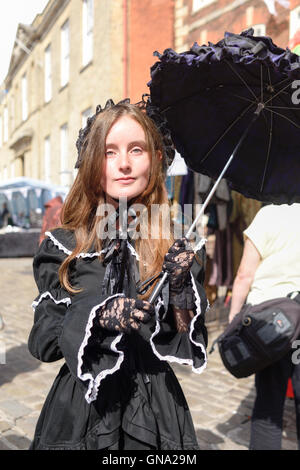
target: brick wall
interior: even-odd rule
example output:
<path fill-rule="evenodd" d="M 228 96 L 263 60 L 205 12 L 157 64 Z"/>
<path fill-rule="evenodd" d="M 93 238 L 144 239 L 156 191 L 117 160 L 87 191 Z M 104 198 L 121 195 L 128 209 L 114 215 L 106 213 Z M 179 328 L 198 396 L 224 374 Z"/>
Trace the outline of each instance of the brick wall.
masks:
<path fill-rule="evenodd" d="M 180 33 L 175 27 L 175 42 L 178 46 L 179 51 L 189 48 L 195 41 L 201 44 L 207 44 L 209 40 L 214 43 L 221 39 L 226 31 L 238 33 L 253 25 L 260 24 L 266 24 L 266 35 L 271 36 L 274 42 L 279 46 L 284 48 L 288 45 L 289 37 L 289 18 L 290 10 L 283 7 L 277 2 L 275 4 L 277 15 L 271 15 L 263 0 L 249 0 L 241 1 L 239 6 L 234 6 L 238 3 L 231 0 L 216 0 L 205 7 L 194 12 L 192 8 L 193 0 L 175 0 L 178 7 L 177 11 L 184 11 L 185 15 L 183 23 L 184 29 Z M 300 0 L 291 0 L 290 9 L 294 8 L 300 4 Z"/>
<path fill-rule="evenodd" d="M 150 68 L 158 59 L 152 55 L 156 49 L 160 52 L 169 47 L 174 47 L 173 33 L 174 15 L 174 0 L 130 0 L 128 3 L 128 61 L 127 78 L 128 82 L 127 93 L 131 100 L 135 102 L 141 99 L 141 94 L 150 92 L 146 85 L 150 78 Z"/>

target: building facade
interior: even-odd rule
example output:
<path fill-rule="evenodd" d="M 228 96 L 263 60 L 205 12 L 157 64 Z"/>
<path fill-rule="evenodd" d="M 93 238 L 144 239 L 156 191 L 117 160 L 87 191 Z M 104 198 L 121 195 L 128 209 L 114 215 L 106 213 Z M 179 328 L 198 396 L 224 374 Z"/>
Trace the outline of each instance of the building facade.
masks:
<path fill-rule="evenodd" d="M 132 102 L 139 101 L 143 93 L 147 93 L 151 67 L 158 59 L 152 55 L 155 50 L 162 52 L 169 46 L 179 52 L 189 49 L 194 42 L 201 44 L 220 41 L 226 31 L 238 33 L 250 27 L 254 28 L 256 34 L 269 35 L 278 46 L 286 47 L 300 28 L 300 0 L 290 0 L 289 7 L 281 0 L 142 0 L 50 0 L 43 12 L 36 17 L 31 25 L 19 25 L 6 79 L 0 88 L 0 182 L 19 176 L 25 176 L 64 186 L 71 186 L 75 176 L 74 165 L 77 157 L 75 144 L 79 131 L 99 103 L 103 105 L 110 97 L 116 102 L 129 96 Z"/>
<path fill-rule="evenodd" d="M 222 39 L 226 31 L 238 34 L 247 29 L 253 27 L 255 36 L 264 35 L 272 37 L 274 43 L 280 47 L 285 48 L 288 46 L 291 39 L 300 27 L 300 0 L 294 0 L 286 1 L 284 0 L 175 0 L 175 11 L 174 34 L 175 49 L 178 53 L 189 49 L 195 41 L 199 44 L 215 43 Z"/>
<path fill-rule="evenodd" d="M 0 177 L 2 181 L 12 177 L 25 176 L 69 187 L 74 177 L 74 165 L 76 161 L 76 149 L 75 144 L 79 130 L 85 123 L 88 116 L 93 113 L 97 104 L 102 103 L 109 97 L 119 101 L 123 96 L 123 85 L 119 78 L 123 75 L 122 48 L 122 8 L 122 0 L 109 1 L 83 0 L 50 0 L 42 13 L 36 17 L 31 25 L 19 24 L 8 73 L 2 88 L 0 111 Z"/>
<path fill-rule="evenodd" d="M 75 143 L 80 129 L 99 103 L 103 105 L 109 97 L 116 102 L 128 97 L 134 102 L 139 101 L 143 93 L 148 93 L 147 83 L 150 78 L 150 67 L 156 60 L 153 56 L 153 50 L 173 47 L 173 22 L 174 0 L 100 0 L 50 0 L 42 13 L 37 16 L 31 25 L 19 25 L 7 76 L 0 90 L 0 182 L 14 177 L 25 176 L 65 186 L 71 186 L 75 175 L 76 148 Z"/>
<path fill-rule="evenodd" d="M 150 68 L 158 59 L 152 55 L 155 50 L 161 52 L 167 48 L 174 48 L 174 0 L 128 0 L 128 40 L 123 42 L 127 45 L 128 59 L 127 91 L 125 94 L 131 97 L 133 102 L 140 100 L 143 93 L 150 93 L 147 84 L 150 80 Z"/>

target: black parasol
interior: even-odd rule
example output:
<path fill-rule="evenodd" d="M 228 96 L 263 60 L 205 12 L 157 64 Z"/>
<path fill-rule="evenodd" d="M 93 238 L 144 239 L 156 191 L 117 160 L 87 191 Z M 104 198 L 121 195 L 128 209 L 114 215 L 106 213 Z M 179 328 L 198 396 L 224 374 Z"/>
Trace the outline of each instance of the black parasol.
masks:
<path fill-rule="evenodd" d="M 300 60 L 299 56 L 276 46 L 269 37 L 255 37 L 252 29 L 239 34 L 226 33 L 224 38 L 216 44 L 200 47 L 196 42 L 190 51 L 178 54 L 171 49 L 167 49 L 162 55 L 158 54 L 160 60 L 151 68 L 150 97 L 151 105 L 158 108 L 166 116 L 175 146 L 192 170 L 217 179 L 231 154 L 236 153 L 224 175 L 231 187 L 248 197 L 277 204 L 300 202 Z"/>
<path fill-rule="evenodd" d="M 222 178 L 226 178 L 230 187 L 248 197 L 278 204 L 300 202 L 300 60 L 299 56 L 276 46 L 269 37 L 255 37 L 252 28 L 238 35 L 225 32 L 225 37 L 217 43 L 199 46 L 196 42 L 188 52 L 177 53 L 171 49 L 165 50 L 163 54 L 155 53 L 160 59 L 151 69 L 150 96 L 147 106 L 149 115 L 157 110 L 165 116 L 175 146 L 192 170 L 209 176 L 217 180 L 195 220 L 186 235 L 188 239 Z M 167 276 L 166 272 L 150 298 L 151 303 L 156 298 Z"/>

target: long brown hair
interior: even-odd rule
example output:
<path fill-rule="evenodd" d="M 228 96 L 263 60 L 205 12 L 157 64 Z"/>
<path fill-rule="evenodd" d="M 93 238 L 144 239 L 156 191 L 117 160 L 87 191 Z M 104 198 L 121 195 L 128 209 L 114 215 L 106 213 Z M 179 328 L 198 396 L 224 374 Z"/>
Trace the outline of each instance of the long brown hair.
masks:
<path fill-rule="evenodd" d="M 97 236 L 97 227 L 102 218 L 97 213 L 98 205 L 106 202 L 106 196 L 100 182 L 105 155 L 106 138 L 113 124 L 121 117 L 127 115 L 136 120 L 142 127 L 145 133 L 147 148 L 151 159 L 150 176 L 147 187 L 142 194 L 135 198 L 134 202 L 142 204 L 150 209 L 153 204 L 164 205 L 169 205 L 165 182 L 165 177 L 163 161 L 159 156 L 164 154 L 164 148 L 161 135 L 152 120 L 141 110 L 135 105 L 125 103 L 116 105 L 98 114 L 87 137 L 86 145 L 83 146 L 83 160 L 75 180 L 62 207 L 61 218 L 62 223 L 61 228 L 73 230 L 76 240 L 76 246 L 72 253 L 64 261 L 59 269 L 59 278 L 62 285 L 67 291 L 74 294 L 81 291 L 72 287 L 68 278 L 68 269 L 70 264 L 79 253 L 86 252 L 93 246 L 95 250 L 100 252 L 102 248 L 101 238 Z M 164 256 L 173 242 L 173 232 L 171 228 L 169 240 L 163 237 L 162 228 L 162 221 L 160 217 L 158 238 L 137 238 L 135 248 L 140 260 L 139 265 L 140 277 L 142 281 L 160 272 Z M 150 231 L 151 223 L 151 210 L 148 210 L 148 226 Z M 148 298 L 154 286 L 141 298 Z M 143 264 L 147 259 L 147 266 Z"/>

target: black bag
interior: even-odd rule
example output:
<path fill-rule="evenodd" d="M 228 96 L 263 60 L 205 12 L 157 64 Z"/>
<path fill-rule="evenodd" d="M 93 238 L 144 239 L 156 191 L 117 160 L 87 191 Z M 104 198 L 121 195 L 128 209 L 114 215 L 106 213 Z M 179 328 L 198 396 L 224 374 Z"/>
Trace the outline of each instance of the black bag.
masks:
<path fill-rule="evenodd" d="M 293 343 L 300 335 L 300 293 L 293 298 L 289 298 L 296 294 L 292 293 L 286 297 L 269 300 L 254 306 L 250 305 L 245 305 L 242 309 L 233 319 L 222 334 L 214 341 L 210 352 L 214 351 L 214 344 L 217 342 L 220 355 L 224 365 L 231 374 L 238 378 L 247 377 L 261 370 L 285 356 L 292 349 Z"/>

